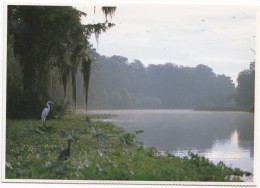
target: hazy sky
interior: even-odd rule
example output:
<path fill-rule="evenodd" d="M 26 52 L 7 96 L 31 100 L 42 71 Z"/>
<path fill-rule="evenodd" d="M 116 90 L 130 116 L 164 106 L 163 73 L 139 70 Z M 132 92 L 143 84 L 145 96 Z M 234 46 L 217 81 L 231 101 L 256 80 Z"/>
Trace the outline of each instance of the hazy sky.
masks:
<path fill-rule="evenodd" d="M 171 62 L 180 65 L 193 67 L 199 64 L 205 64 L 212 68 L 215 73 L 230 76 L 235 83 L 239 72 L 249 67 L 249 63 L 254 60 L 254 53 L 251 49 L 255 50 L 256 28 L 256 7 L 248 6 L 193 5 L 153 4 L 116 4 L 117 9 L 111 21 L 117 25 L 99 36 L 99 44 L 97 45 L 94 35 L 91 40 L 98 53 L 105 56 L 120 55 L 128 58 L 130 63 L 134 59 L 139 59 L 144 65 L 153 64 L 163 64 L 167 62 Z M 87 17 L 83 19 L 83 23 L 93 23 L 104 22 L 105 17 L 101 10 L 102 4 L 85 4 L 77 7 L 87 13 Z M 95 11 L 94 15 L 94 6 L 96 6 Z"/>

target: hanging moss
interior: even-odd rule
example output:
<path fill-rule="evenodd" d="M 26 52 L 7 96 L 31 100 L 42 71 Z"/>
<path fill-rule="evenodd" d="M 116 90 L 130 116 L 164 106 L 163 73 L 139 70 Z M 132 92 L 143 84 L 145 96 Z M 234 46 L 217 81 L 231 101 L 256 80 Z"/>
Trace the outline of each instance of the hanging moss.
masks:
<path fill-rule="evenodd" d="M 109 15 L 111 18 L 111 20 L 116 10 L 116 7 L 102 7 L 102 10 L 105 15 L 106 19 L 107 22 L 107 16 Z"/>
<path fill-rule="evenodd" d="M 82 64 L 82 71 L 84 83 L 85 95 L 85 102 L 86 110 L 87 112 L 88 96 L 88 92 L 90 77 L 91 63 L 91 59 L 88 57 L 87 57 L 83 59 Z"/>

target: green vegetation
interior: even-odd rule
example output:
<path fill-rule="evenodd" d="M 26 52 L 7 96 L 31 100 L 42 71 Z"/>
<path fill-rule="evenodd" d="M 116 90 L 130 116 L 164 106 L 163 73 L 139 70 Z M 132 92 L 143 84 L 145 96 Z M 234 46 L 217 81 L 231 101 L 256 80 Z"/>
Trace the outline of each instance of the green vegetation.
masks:
<path fill-rule="evenodd" d="M 181 158 L 175 156 L 169 153 L 162 154 L 154 148 L 138 145 L 135 141 L 135 135 L 128 133 L 112 124 L 98 121 L 94 121 L 82 114 L 74 115 L 70 114 L 59 120 L 49 120 L 44 127 L 39 120 L 7 120 L 6 133 L 6 179 L 18 178 L 27 179 L 52 179 L 95 180 L 137 180 L 182 181 L 240 181 L 239 177 L 252 174 L 236 169 L 232 169 L 226 166 L 221 162 L 215 165 L 204 157 L 191 153 L 187 157 Z M 72 140 L 70 157 L 66 160 L 62 161 L 58 160 L 61 151 L 67 148 L 68 140 Z M 93 114 L 91 117 L 97 119 Z"/>

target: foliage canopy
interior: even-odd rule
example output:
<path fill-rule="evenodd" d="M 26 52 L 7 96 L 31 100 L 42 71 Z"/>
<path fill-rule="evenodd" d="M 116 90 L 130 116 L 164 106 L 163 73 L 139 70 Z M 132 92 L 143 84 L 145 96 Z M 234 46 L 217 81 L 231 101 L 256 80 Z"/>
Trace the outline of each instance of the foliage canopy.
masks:
<path fill-rule="evenodd" d="M 235 95 L 235 99 L 238 105 L 243 106 L 254 107 L 254 96 L 255 78 L 255 62 L 251 62 L 249 68 L 240 72 L 237 79 L 238 84 L 237 87 L 237 91 Z"/>

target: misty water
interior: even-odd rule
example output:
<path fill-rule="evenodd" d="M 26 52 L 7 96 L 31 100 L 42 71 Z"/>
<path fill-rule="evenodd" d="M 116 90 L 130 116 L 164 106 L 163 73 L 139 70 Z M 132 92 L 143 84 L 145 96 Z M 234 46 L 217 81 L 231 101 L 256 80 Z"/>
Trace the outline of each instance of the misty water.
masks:
<path fill-rule="evenodd" d="M 211 111 L 174 110 L 112 110 L 110 111 L 107 110 L 103 111 L 91 111 L 90 113 L 112 114 L 116 114 L 117 116 L 105 121 L 110 121 L 116 125 L 123 128 L 127 131 L 133 133 L 138 130 L 143 130 L 144 132 L 137 135 L 136 140 L 143 143 L 146 146 L 152 146 L 163 152 L 167 151 L 181 157 L 187 155 L 189 151 L 198 153 L 208 158 L 215 163 L 222 161 L 228 166 L 248 171 L 253 172 L 253 154 L 254 144 L 253 140 L 254 132 L 253 113 L 243 112 Z"/>

